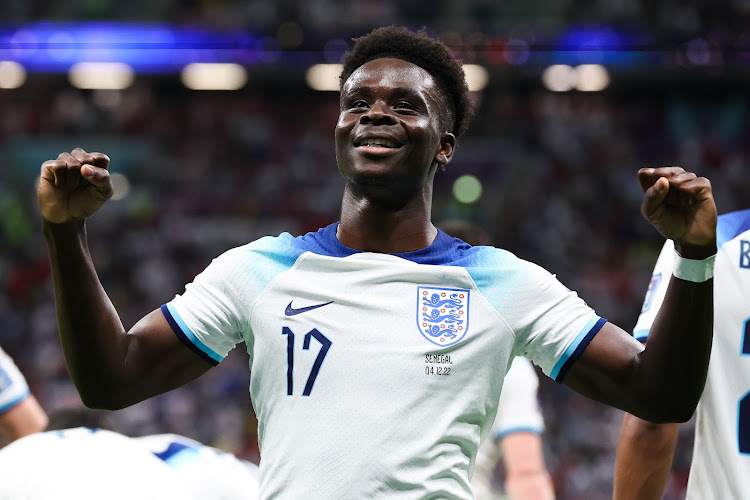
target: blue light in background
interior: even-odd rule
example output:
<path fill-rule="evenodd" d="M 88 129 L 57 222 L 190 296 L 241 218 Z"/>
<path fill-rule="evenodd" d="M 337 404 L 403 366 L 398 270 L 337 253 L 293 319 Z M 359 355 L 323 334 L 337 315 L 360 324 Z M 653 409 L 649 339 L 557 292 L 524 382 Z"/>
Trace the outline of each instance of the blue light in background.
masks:
<path fill-rule="evenodd" d="M 187 64 L 199 62 L 237 63 L 247 66 L 255 64 L 277 64 L 308 65 L 338 58 L 348 45 L 344 40 L 331 40 L 318 50 L 308 51 L 300 49 L 285 52 L 276 39 L 240 30 L 219 32 L 197 27 L 186 27 L 160 23 L 70 22 L 40 21 L 21 25 L 6 26 L 0 25 L 0 60 L 16 61 L 33 73 L 65 73 L 76 62 L 120 62 L 128 64 L 137 73 L 177 73 Z M 568 64 L 573 66 L 590 63 L 602 64 L 611 67 L 644 66 L 657 62 L 659 53 L 650 43 L 647 35 L 605 25 L 590 24 L 573 26 L 553 40 L 526 48 L 524 56 L 531 65 Z"/>
<path fill-rule="evenodd" d="M 554 63 L 575 65 L 584 64 L 601 64 L 607 66 L 629 66 L 651 62 L 659 54 L 649 44 L 643 35 L 625 32 L 606 25 L 578 25 L 572 27 L 560 36 L 555 43 L 553 51 L 550 55 Z"/>
<path fill-rule="evenodd" d="M 196 28 L 181 28 L 166 24 L 110 23 L 101 22 L 83 23 L 38 22 L 12 27 L 0 27 L 0 60 L 11 60 L 21 63 L 29 72 L 50 73 L 65 73 L 75 62 L 122 62 L 128 64 L 138 73 L 169 73 L 178 72 L 187 64 L 195 62 L 236 62 L 242 64 L 253 64 L 261 60 L 263 55 L 261 38 L 243 31 L 217 32 Z"/>

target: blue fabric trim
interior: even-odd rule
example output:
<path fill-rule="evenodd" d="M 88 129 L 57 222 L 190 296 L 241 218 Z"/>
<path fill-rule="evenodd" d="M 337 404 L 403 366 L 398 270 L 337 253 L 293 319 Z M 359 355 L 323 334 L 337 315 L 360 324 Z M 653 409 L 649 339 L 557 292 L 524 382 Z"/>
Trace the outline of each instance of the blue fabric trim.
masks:
<path fill-rule="evenodd" d="M 633 333 L 634 338 L 640 342 L 645 343 L 649 334 L 650 330 L 648 329 L 640 329 L 642 330 L 638 330 Z"/>
<path fill-rule="evenodd" d="M 536 434 L 542 434 L 543 430 L 542 428 L 530 426 L 517 426 L 494 434 L 494 440 L 497 441 L 508 435 L 515 433 L 524 432 L 528 432 Z"/>
<path fill-rule="evenodd" d="M 559 383 L 561 383 L 567 372 L 575 361 L 581 354 L 588 344 L 608 320 L 594 316 L 587 324 L 571 344 L 563 355 L 558 361 L 550 376 Z"/>
<path fill-rule="evenodd" d="M 750 209 L 738 211 L 720 215 L 717 221 L 717 248 L 721 248 L 722 245 L 744 232 L 750 229 Z"/>
<path fill-rule="evenodd" d="M 11 409 L 17 405 L 22 401 L 28 396 L 30 392 L 27 387 L 23 393 L 16 398 L 6 403 L 0 407 L 0 414 L 1 414 Z"/>
<path fill-rule="evenodd" d="M 410 252 L 389 254 L 420 264 L 431 265 L 459 265 L 458 261 L 464 259 L 471 254 L 477 253 L 481 247 L 473 247 L 459 239 L 451 237 L 439 228 L 437 237 L 428 247 Z M 336 235 L 337 228 L 340 223 L 336 222 L 317 231 L 295 238 L 295 244 L 303 251 L 309 251 L 316 254 L 334 257 L 346 257 L 363 252 L 346 246 L 340 243 Z"/>
<path fill-rule="evenodd" d="M 166 450 L 158 453 L 153 452 L 155 456 L 162 460 L 166 464 L 172 468 L 180 468 L 183 464 L 191 462 L 199 455 L 199 451 L 196 447 L 173 441 L 169 445 Z"/>
<path fill-rule="evenodd" d="M 193 334 L 173 307 L 171 303 L 161 305 L 161 310 L 170 326 L 180 340 L 190 348 L 194 352 L 211 365 L 216 366 L 223 358 L 206 346 Z"/>
<path fill-rule="evenodd" d="M 173 456 L 182 451 L 189 448 L 187 445 L 180 443 L 172 442 L 168 445 L 167 449 L 161 452 L 154 452 L 154 455 L 160 459 L 165 462 L 169 461 Z"/>

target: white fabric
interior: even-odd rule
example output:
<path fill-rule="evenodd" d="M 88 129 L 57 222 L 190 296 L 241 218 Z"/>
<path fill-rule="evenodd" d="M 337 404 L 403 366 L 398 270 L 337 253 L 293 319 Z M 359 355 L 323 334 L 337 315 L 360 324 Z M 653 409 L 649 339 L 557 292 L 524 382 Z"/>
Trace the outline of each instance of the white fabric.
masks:
<path fill-rule="evenodd" d="M 135 438 L 133 440 L 157 456 L 169 466 L 183 485 L 187 486 L 196 498 L 206 500 L 257 500 L 259 496 L 258 469 L 255 464 L 236 458 L 233 454 L 219 450 L 183 436 L 172 434 L 160 434 Z"/>
<path fill-rule="evenodd" d="M 0 347 L 0 414 L 13 408 L 25 398 L 29 393 L 29 388 L 24 377 L 10 357 Z"/>
<path fill-rule="evenodd" d="M 471 484 L 475 494 L 476 500 L 492 500 L 496 494 L 492 486 L 492 477 L 497 462 L 501 457 L 499 442 L 504 437 L 515 432 L 532 432 L 540 435 L 544 429 L 544 420 L 538 400 L 538 390 L 539 382 L 537 374 L 532 365 L 525 357 L 515 357 L 505 377 L 495 420 L 491 433 L 480 446 L 477 455 L 475 469 Z"/>
<path fill-rule="evenodd" d="M 713 278 L 714 274 L 715 254 L 705 259 L 700 260 L 683 258 L 676 250 L 673 256 L 674 264 L 672 274 L 676 277 L 684 280 L 697 283 L 701 283 Z"/>
<path fill-rule="evenodd" d="M 110 431 L 77 428 L 60 431 L 53 431 L 33 434 L 17 440 L 0 450 L 0 500 L 207 500 L 193 495 L 188 488 L 184 487 L 166 464 L 127 437 Z"/>
<path fill-rule="evenodd" d="M 260 240 L 220 256 L 168 307 L 182 334 L 213 359 L 221 359 L 234 344 L 243 340 L 251 357 L 251 399 L 259 421 L 261 499 L 308 499 L 312 490 L 316 499 L 360 498 L 375 499 L 472 499 L 469 482 L 479 442 L 490 432 L 509 360 L 516 355 L 526 355 L 553 377 L 562 377 L 566 361 L 575 359 L 577 347 L 588 340 L 602 321 L 580 298 L 557 281 L 550 273 L 505 251 L 487 247 L 470 247 L 442 233 L 432 246 L 441 248 L 397 256 L 368 253 L 332 256 L 325 245 L 346 252 L 329 236 L 312 242 L 287 235 Z M 428 322 L 422 316 L 435 310 L 422 302 L 434 294 L 441 300 L 454 295 L 463 305 L 453 307 L 460 335 L 431 337 L 423 331 Z M 284 315 L 288 307 L 293 311 L 318 306 L 304 313 Z"/>
<path fill-rule="evenodd" d="M 750 395 L 750 271 L 750 229 L 738 234 L 729 233 L 728 240 L 721 245 L 716 256 L 714 286 L 714 337 L 706 385 L 697 409 L 694 447 L 687 494 L 689 500 L 719 499 L 724 500 L 748 498 L 750 490 L 750 454 L 739 451 L 738 434 L 742 420 L 746 432 L 750 433 L 750 400 L 745 401 L 749 407 L 740 419 L 739 402 Z M 673 243 L 666 241 L 653 273 L 652 283 L 634 332 L 637 338 L 644 340 L 664 297 L 672 267 Z M 720 235 L 728 221 L 733 227 L 744 221 L 745 227 L 750 227 L 750 210 L 719 219 Z M 742 222 L 737 220 L 738 214 L 743 216 Z"/>

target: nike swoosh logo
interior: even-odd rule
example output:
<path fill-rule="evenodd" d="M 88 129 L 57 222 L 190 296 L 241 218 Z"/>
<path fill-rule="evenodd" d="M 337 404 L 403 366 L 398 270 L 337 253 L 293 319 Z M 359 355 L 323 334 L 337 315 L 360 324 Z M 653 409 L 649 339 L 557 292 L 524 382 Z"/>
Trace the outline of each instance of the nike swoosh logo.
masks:
<path fill-rule="evenodd" d="M 286 316 L 292 316 L 296 315 L 316 309 L 321 308 L 334 302 L 332 301 L 325 303 L 296 309 L 292 307 L 292 300 L 286 307 L 285 312 L 284 312 Z"/>

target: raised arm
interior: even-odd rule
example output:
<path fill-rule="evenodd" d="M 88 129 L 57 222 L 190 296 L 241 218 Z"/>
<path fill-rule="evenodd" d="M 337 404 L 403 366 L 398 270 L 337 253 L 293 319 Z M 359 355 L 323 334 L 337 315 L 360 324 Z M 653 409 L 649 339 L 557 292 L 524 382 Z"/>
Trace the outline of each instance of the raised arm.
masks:
<path fill-rule="evenodd" d="M 649 421 L 658 423 L 686 421 L 691 417 L 704 387 L 711 347 L 713 318 L 713 279 L 691 281 L 672 276 L 661 308 L 653 324 L 646 348 L 617 326 L 607 323 L 588 345 L 562 382 L 588 397 L 621 409 Z M 717 214 L 709 181 L 679 167 L 666 167 L 655 169 L 641 169 L 637 176 L 645 193 L 642 208 L 643 215 L 667 238 L 673 240 L 678 254 L 695 267 L 702 268 L 700 261 L 716 254 L 716 226 Z"/>
<path fill-rule="evenodd" d="M 44 234 L 48 245 L 54 283 L 58 327 L 63 350 L 70 375 L 86 405 L 97 408 L 118 409 L 183 385 L 208 370 L 211 366 L 197 356 L 177 338 L 161 312 L 157 309 L 142 319 L 128 333 L 99 280 L 91 258 L 86 237 L 85 220 L 96 212 L 111 196 L 113 191 L 108 170 L 109 158 L 101 153 L 88 153 L 77 147 L 70 153 L 61 153 L 56 160 L 47 161 L 42 165 L 38 196 Z"/>

